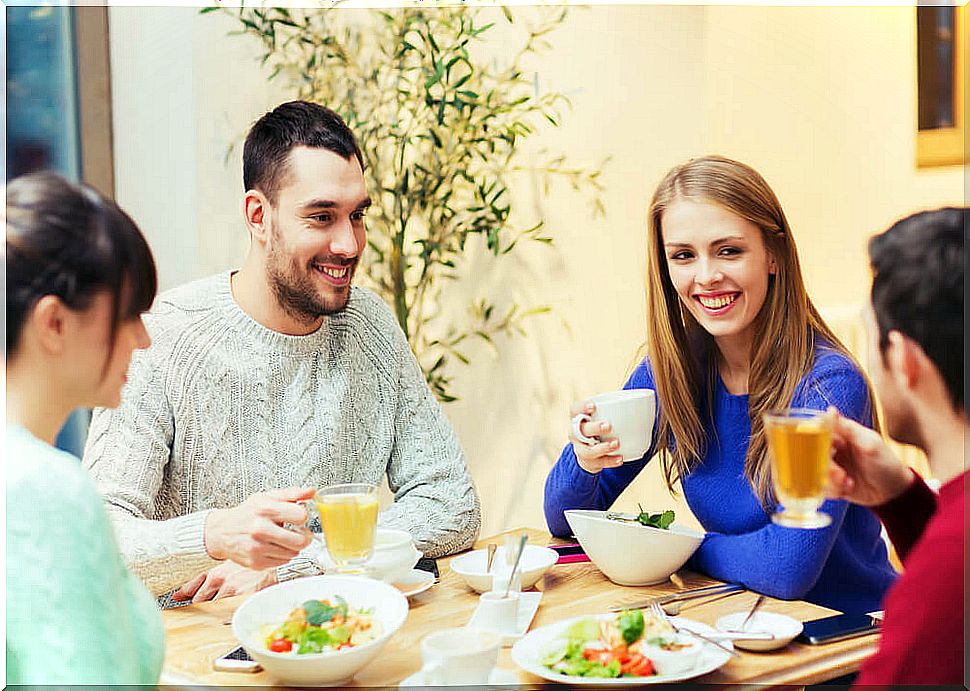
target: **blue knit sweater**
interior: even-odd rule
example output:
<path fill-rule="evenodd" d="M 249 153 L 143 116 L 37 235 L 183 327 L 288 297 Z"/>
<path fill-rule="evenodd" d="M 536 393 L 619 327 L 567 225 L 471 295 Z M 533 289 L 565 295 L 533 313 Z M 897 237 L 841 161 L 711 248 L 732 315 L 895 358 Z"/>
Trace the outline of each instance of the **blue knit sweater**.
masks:
<path fill-rule="evenodd" d="M 708 534 L 686 566 L 720 580 L 739 583 L 752 590 L 782 599 L 802 599 L 846 612 L 864 612 L 880 609 L 882 597 L 897 575 L 889 563 L 878 520 L 868 509 L 842 501 L 826 501 L 821 510 L 833 516 L 831 526 L 821 529 L 790 529 L 773 524 L 743 473 L 750 432 L 747 395 L 730 395 L 718 377 L 713 404 L 714 430 L 707 430 L 707 449 L 702 461 L 683 480 L 683 490 L 689 506 Z M 578 465 L 572 444 L 567 445 L 547 478 L 545 490 L 545 513 L 550 532 L 561 537 L 571 532 L 562 512 L 570 508 L 607 509 L 654 455 L 653 447 L 641 459 L 592 475 Z M 866 425 L 871 424 L 871 406 L 864 379 L 849 358 L 829 349 L 818 349 L 812 371 L 800 382 L 792 401 L 792 407 L 823 409 L 832 404 L 844 415 Z M 645 361 L 634 371 L 624 388 L 654 388 L 653 372 Z"/>

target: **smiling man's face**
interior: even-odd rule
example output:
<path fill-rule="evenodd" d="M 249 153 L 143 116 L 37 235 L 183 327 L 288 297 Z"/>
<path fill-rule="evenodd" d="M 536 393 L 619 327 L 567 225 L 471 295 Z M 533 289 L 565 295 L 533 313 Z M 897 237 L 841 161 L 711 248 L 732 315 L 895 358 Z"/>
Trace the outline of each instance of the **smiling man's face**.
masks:
<path fill-rule="evenodd" d="M 351 281 L 366 243 L 365 214 L 371 202 L 366 192 L 363 173 L 355 156 L 346 159 L 328 149 L 301 147 L 293 148 L 289 155 L 286 173 L 271 212 L 270 238 L 266 253 L 265 268 L 270 285 L 284 311 L 301 322 L 309 323 L 344 309 L 349 301 Z"/>

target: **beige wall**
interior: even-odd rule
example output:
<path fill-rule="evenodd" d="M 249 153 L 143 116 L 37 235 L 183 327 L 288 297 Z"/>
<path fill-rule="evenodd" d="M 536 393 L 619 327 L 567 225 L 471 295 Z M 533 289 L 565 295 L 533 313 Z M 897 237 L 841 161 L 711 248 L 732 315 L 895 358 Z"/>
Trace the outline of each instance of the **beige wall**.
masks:
<path fill-rule="evenodd" d="M 918 170 L 915 166 L 915 9 L 902 7 L 712 7 L 708 9 L 705 50 L 707 148 L 750 162 L 764 174 L 780 197 L 797 237 L 808 286 L 818 306 L 831 307 L 863 301 L 869 278 L 864 258 L 866 238 L 909 212 L 946 203 L 964 203 L 963 170 L 957 167 Z"/>
<path fill-rule="evenodd" d="M 528 338 L 502 341 L 497 357 L 485 349 L 475 352 L 474 365 L 455 373 L 461 400 L 445 407 L 463 443 L 484 503 L 486 533 L 519 524 L 542 526 L 542 484 L 565 439 L 568 402 L 621 385 L 643 338 L 643 220 L 648 196 L 665 169 L 691 156 L 714 151 L 740 158 L 760 169 L 777 191 L 797 232 L 810 289 L 820 307 L 834 315 L 853 315 L 864 299 L 867 273 L 864 257 L 865 238 L 901 214 L 922 207 L 962 202 L 964 177 L 959 167 L 922 172 L 914 168 L 914 25 L 912 8 L 775 8 L 627 6 L 574 8 L 566 25 L 551 37 L 555 49 L 535 65 L 541 82 L 569 94 L 574 106 L 562 126 L 532 144 L 562 150 L 578 163 L 593 164 L 611 155 L 604 177 L 607 218 L 592 219 L 584 199 L 564 187 L 542 202 L 556 249 L 535 248 L 491 271 L 487 257 L 472 256 L 476 279 L 455 287 L 455 299 L 499 290 L 498 299 L 552 304 L 556 314 L 535 319 Z M 226 149 L 258 115 L 288 96 L 262 79 L 247 38 L 225 38 L 229 20 L 187 8 L 110 8 L 118 199 L 146 229 L 158 257 L 163 288 L 240 263 L 247 241 L 239 210 L 241 168 L 238 147 L 224 165 Z M 661 491 L 657 468 L 649 468 L 620 500 L 621 506 L 684 507 Z M 530 207 L 534 202 L 531 184 L 524 183 L 516 198 Z M 488 45 L 501 56 L 501 39 Z"/>

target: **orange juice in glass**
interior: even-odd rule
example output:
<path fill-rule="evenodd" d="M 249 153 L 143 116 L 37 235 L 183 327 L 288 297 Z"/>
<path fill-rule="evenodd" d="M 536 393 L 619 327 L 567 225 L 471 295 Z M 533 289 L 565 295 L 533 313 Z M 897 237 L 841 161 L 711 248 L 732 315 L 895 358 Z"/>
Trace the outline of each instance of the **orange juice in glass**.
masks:
<path fill-rule="evenodd" d="M 317 492 L 315 499 L 328 552 L 336 565 L 339 573 L 360 573 L 364 571 L 364 565 L 373 553 L 378 511 L 377 486 L 369 484 L 341 484 L 323 488 Z"/>
<path fill-rule="evenodd" d="M 763 419 L 771 465 L 772 480 L 777 498 L 784 507 L 783 511 L 772 515 L 772 520 L 779 525 L 800 528 L 820 528 L 831 524 L 831 517 L 817 510 L 823 501 L 832 442 L 832 422 L 823 411 L 800 409 L 785 409 L 766 413 Z"/>

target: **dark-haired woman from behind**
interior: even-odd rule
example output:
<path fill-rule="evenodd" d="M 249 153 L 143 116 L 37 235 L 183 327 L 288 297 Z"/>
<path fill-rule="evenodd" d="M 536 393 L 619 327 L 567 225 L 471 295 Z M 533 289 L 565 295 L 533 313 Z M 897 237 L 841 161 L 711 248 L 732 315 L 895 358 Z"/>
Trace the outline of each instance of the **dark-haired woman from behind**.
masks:
<path fill-rule="evenodd" d="M 54 448 L 54 437 L 72 409 L 82 406 L 118 406 L 132 352 L 151 343 L 140 316 L 153 302 L 157 287 L 156 270 L 148 245 L 133 221 L 118 207 L 88 187 L 75 185 L 50 172 L 16 178 L 6 189 L 6 332 L 7 469 L 6 638 L 7 683 L 13 684 L 156 684 L 161 670 L 165 642 L 160 616 L 152 596 L 124 566 L 102 499 L 77 459 Z"/>

